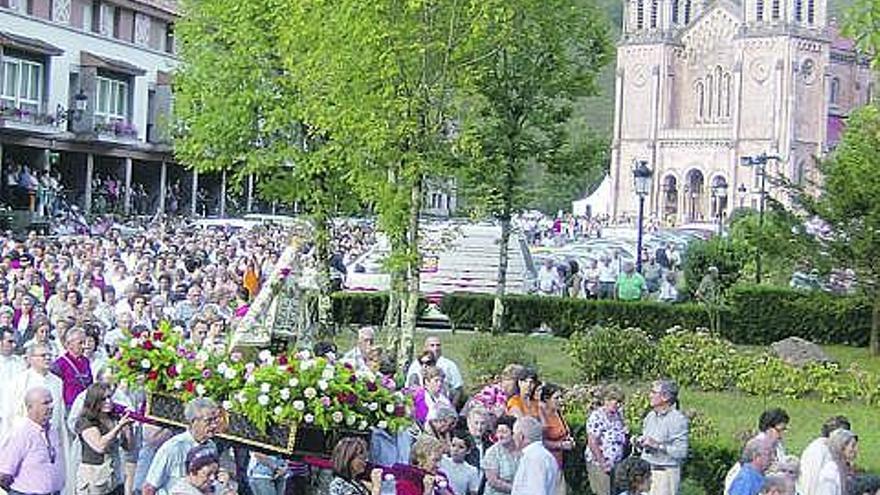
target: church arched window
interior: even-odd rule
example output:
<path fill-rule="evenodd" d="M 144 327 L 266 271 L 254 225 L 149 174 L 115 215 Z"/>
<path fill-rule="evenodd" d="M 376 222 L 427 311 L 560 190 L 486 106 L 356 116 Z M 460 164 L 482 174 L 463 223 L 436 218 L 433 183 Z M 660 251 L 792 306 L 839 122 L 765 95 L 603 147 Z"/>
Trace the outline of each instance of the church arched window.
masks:
<path fill-rule="evenodd" d="M 815 19 L 814 14 L 815 0 L 808 0 L 807 5 L 807 20 L 808 24 L 812 25 L 813 24 Z"/>
<path fill-rule="evenodd" d="M 710 121 L 713 117 L 713 95 L 714 93 L 713 88 L 714 88 L 712 75 L 706 75 L 705 89 L 706 99 L 707 100 L 706 109 L 705 120 Z"/>
<path fill-rule="evenodd" d="M 725 96 L 724 100 L 724 118 L 730 118 L 731 114 L 732 87 L 732 78 L 730 73 L 726 73 L 724 77 L 724 92 Z"/>
<path fill-rule="evenodd" d="M 641 30 L 644 26 L 644 0 L 637 0 L 637 4 L 636 9 L 637 9 L 636 16 L 636 29 Z"/>
<path fill-rule="evenodd" d="M 672 21 L 673 25 L 677 25 L 679 21 L 679 4 L 678 0 L 673 0 L 672 3 Z"/>
<path fill-rule="evenodd" d="M 657 28 L 658 23 L 658 19 L 659 1 L 657 0 L 651 0 L 650 23 L 650 28 Z"/>
<path fill-rule="evenodd" d="M 780 16 L 780 0 L 772 0 L 771 15 L 772 20 L 779 20 Z"/>
<path fill-rule="evenodd" d="M 801 22 L 803 18 L 803 0 L 795 0 L 794 5 L 794 17 L 796 22 Z"/>
<path fill-rule="evenodd" d="M 716 86 L 714 90 L 716 94 L 716 104 L 715 117 L 717 121 L 719 119 L 723 116 L 724 94 L 723 72 L 721 66 L 716 66 L 714 73 L 714 79 Z"/>
<path fill-rule="evenodd" d="M 690 23 L 692 4 L 692 0 L 685 0 L 684 18 L 684 22 L 686 25 Z"/>
<path fill-rule="evenodd" d="M 762 0 L 756 0 L 756 20 L 759 22 L 763 22 L 764 14 L 764 1 Z"/>
<path fill-rule="evenodd" d="M 702 81 L 698 81 L 696 84 L 695 91 L 696 103 L 697 109 L 698 121 L 703 121 L 705 114 L 705 92 L 704 85 Z"/>
<path fill-rule="evenodd" d="M 835 105 L 839 103 L 840 95 L 840 82 L 839 78 L 835 77 L 831 80 L 830 93 L 830 104 Z"/>

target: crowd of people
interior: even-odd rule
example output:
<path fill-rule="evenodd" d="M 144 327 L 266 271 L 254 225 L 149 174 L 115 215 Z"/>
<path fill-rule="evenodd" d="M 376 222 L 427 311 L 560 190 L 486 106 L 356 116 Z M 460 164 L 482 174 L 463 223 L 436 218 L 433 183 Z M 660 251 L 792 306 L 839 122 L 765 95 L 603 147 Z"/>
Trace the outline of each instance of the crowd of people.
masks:
<path fill-rule="evenodd" d="M 539 294 L 587 299 L 615 299 L 629 301 L 649 298 L 663 302 L 676 302 L 680 299 L 679 288 L 681 281 L 682 258 L 675 244 L 669 243 L 665 246 L 659 247 L 653 254 L 646 251 L 642 254 L 643 262 L 641 274 L 637 270 L 634 262 L 622 259 L 619 252 L 604 253 L 597 259 L 589 259 L 587 265 L 582 267 L 576 260 L 558 263 L 553 258 L 545 258 L 537 274 L 537 290 Z"/>

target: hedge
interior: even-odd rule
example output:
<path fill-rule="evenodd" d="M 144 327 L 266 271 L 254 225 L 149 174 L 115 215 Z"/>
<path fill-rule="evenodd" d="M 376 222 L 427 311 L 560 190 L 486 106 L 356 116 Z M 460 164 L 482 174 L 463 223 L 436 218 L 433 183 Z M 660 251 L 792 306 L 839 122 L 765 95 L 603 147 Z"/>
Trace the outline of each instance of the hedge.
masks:
<path fill-rule="evenodd" d="M 764 286 L 742 285 L 729 290 L 726 306 L 721 312 L 721 328 L 723 337 L 737 344 L 765 345 L 790 336 L 797 336 L 817 343 L 867 346 L 872 317 L 870 301 L 862 297 L 843 297 L 817 292 L 802 292 L 789 289 Z M 567 337 L 574 331 L 596 325 L 636 326 L 658 339 L 668 329 L 675 326 L 691 329 L 709 326 L 709 316 L 704 306 L 694 303 L 669 304 L 650 301 L 626 302 L 611 300 L 589 300 L 528 295 L 510 295 L 505 297 L 507 312 L 505 332 L 529 333 L 545 324 L 558 336 Z M 453 328 L 490 329 L 494 296 L 490 294 L 468 293 L 453 293 L 443 296 L 439 310 L 447 316 Z M 387 292 L 351 293 L 340 292 L 333 295 L 333 310 L 336 323 L 379 325 L 383 323 L 387 301 Z M 428 305 L 424 298 L 419 305 L 422 309 Z"/>

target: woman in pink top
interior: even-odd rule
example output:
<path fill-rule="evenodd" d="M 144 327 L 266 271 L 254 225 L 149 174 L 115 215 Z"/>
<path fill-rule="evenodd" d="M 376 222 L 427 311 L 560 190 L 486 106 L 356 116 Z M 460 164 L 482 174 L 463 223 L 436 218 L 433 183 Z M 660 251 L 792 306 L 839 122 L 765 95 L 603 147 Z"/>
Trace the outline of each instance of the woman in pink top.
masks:
<path fill-rule="evenodd" d="M 83 354 L 83 346 L 85 339 L 85 332 L 78 328 L 72 328 L 65 334 L 65 346 L 67 351 L 52 364 L 52 372 L 61 378 L 63 383 L 63 389 L 62 393 L 65 407 L 69 409 L 78 395 L 85 390 L 93 383 L 93 377 L 89 361 Z"/>

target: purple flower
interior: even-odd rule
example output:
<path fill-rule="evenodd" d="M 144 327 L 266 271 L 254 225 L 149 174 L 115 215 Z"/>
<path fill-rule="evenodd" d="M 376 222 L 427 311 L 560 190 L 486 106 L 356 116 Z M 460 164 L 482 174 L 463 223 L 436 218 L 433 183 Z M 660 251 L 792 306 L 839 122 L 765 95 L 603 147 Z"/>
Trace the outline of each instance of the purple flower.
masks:
<path fill-rule="evenodd" d="M 374 381 L 370 381 L 366 383 L 366 387 L 368 391 L 373 392 L 374 392 L 379 389 L 377 385 Z"/>
<path fill-rule="evenodd" d="M 326 396 L 322 396 L 320 400 L 321 400 L 321 402 L 325 407 L 329 407 L 331 405 L 331 401 L 330 397 Z"/>
<path fill-rule="evenodd" d="M 191 352 L 187 352 L 186 357 L 187 359 L 191 361 L 195 359 L 196 355 L 195 352 L 189 351 Z"/>
<path fill-rule="evenodd" d="M 177 355 L 180 357 L 187 357 L 187 351 L 185 348 L 181 347 L 179 347 L 177 351 Z"/>
<path fill-rule="evenodd" d="M 212 375 L 211 370 L 207 369 L 204 369 L 202 373 L 202 377 L 205 379 L 207 379 L 211 377 Z"/>

